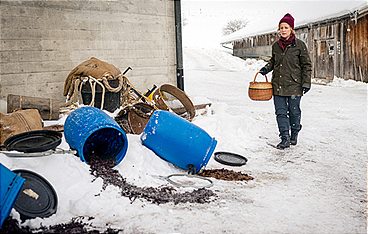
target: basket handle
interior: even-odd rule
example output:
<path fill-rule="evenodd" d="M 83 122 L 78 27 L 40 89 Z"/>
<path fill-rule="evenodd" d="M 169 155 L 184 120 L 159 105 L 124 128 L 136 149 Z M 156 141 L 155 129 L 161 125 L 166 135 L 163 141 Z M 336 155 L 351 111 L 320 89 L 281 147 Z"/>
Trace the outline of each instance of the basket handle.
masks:
<path fill-rule="evenodd" d="M 254 77 L 254 81 L 252 82 L 256 82 L 256 78 L 258 74 L 260 74 L 259 70 L 255 75 Z M 266 82 L 268 82 L 268 79 L 266 75 L 263 76 L 266 78 Z"/>

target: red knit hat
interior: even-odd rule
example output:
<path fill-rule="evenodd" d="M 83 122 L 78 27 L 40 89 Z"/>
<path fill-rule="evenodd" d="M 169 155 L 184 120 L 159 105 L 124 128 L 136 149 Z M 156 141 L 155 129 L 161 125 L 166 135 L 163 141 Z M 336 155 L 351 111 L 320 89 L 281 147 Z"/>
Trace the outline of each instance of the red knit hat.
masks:
<path fill-rule="evenodd" d="M 294 18 L 290 15 L 292 14 L 286 13 L 288 14 L 284 14 L 286 15 L 280 20 L 279 25 L 283 22 L 287 23 L 293 30 L 294 28 Z"/>

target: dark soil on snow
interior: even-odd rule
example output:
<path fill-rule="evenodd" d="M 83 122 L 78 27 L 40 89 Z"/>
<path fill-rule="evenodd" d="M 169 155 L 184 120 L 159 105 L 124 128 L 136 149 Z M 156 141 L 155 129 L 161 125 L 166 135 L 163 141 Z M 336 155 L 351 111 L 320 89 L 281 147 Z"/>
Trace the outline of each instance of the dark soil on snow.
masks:
<path fill-rule="evenodd" d="M 53 233 L 62 234 L 101 234 L 99 233 L 106 234 L 116 234 L 124 230 L 120 230 L 108 228 L 102 232 L 96 229 L 92 225 L 83 222 L 80 218 L 75 218 L 70 221 L 71 222 L 59 224 L 47 227 L 42 227 L 38 229 L 32 229 L 28 227 L 21 227 L 16 219 L 11 218 L 13 217 L 8 217 L 4 222 L 2 228 L 0 231 L 1 234 L 26 234 L 30 233 L 49 234 Z"/>
<path fill-rule="evenodd" d="M 157 187 L 159 188 L 149 187 L 140 187 L 127 183 L 117 170 L 112 169 L 115 165 L 114 160 L 103 160 L 96 157 L 91 157 L 90 166 L 90 171 L 93 176 L 103 179 L 103 191 L 109 184 L 120 188 L 121 196 L 128 197 L 133 202 L 138 198 L 146 200 L 155 204 L 162 204 L 172 202 L 175 204 L 182 203 L 207 203 L 211 201 L 211 198 L 217 196 L 213 191 L 203 188 L 194 190 L 190 192 L 185 192 L 181 193 L 177 192 L 175 188 L 167 186 Z M 105 232 L 101 232 L 95 228 L 90 224 L 83 222 L 84 217 L 74 218 L 69 222 L 46 227 L 42 227 L 38 229 L 31 229 L 28 227 L 21 227 L 18 222 L 18 221 L 9 216 L 5 221 L 0 232 L 2 234 L 11 234 L 15 233 L 19 234 L 28 233 L 39 233 L 44 234 L 49 233 L 72 234 L 82 233 L 83 234 L 96 234 L 100 233 L 113 234 L 123 230 L 107 228 Z"/>
<path fill-rule="evenodd" d="M 114 161 L 110 160 L 102 160 L 97 157 L 92 157 L 90 163 L 90 168 L 91 174 L 98 178 L 103 178 L 103 189 L 105 189 L 108 185 L 112 185 L 120 188 L 121 194 L 122 196 L 127 197 L 133 202 L 137 198 L 141 198 L 153 203 L 157 204 L 161 204 L 171 202 L 175 204 L 182 203 L 208 203 L 215 194 L 213 191 L 203 188 L 194 190 L 190 192 L 186 192 L 182 193 L 177 192 L 175 188 L 167 186 L 157 187 L 159 188 L 149 187 L 140 187 L 127 183 L 125 179 L 120 175 L 118 171 L 113 169 L 114 165 Z"/>
<path fill-rule="evenodd" d="M 248 175 L 249 174 L 244 174 L 240 172 L 237 172 L 230 170 L 222 168 L 223 169 L 218 169 L 204 170 L 198 174 L 199 176 L 208 177 L 212 177 L 220 180 L 233 181 L 246 181 L 255 179 L 253 177 Z"/>

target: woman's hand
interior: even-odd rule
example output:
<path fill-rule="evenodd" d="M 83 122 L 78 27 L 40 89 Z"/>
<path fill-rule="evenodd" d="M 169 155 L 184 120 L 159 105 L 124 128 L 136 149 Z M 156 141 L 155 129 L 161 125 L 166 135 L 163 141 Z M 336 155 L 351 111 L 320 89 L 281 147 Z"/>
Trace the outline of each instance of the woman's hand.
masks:
<path fill-rule="evenodd" d="M 303 94 L 306 94 L 310 89 L 311 88 L 303 87 Z"/>
<path fill-rule="evenodd" d="M 264 67 L 262 67 L 259 71 L 260 74 L 265 75 L 268 73 L 266 68 Z"/>

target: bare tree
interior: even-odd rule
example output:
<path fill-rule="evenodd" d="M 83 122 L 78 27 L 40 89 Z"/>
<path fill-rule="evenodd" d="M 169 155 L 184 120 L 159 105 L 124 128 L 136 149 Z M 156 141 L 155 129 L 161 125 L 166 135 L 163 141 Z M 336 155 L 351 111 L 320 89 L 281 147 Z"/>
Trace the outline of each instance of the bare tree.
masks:
<path fill-rule="evenodd" d="M 223 29 L 223 35 L 227 35 L 239 30 L 243 28 L 248 24 L 248 20 L 240 19 L 236 19 L 234 20 L 230 20 Z"/>

